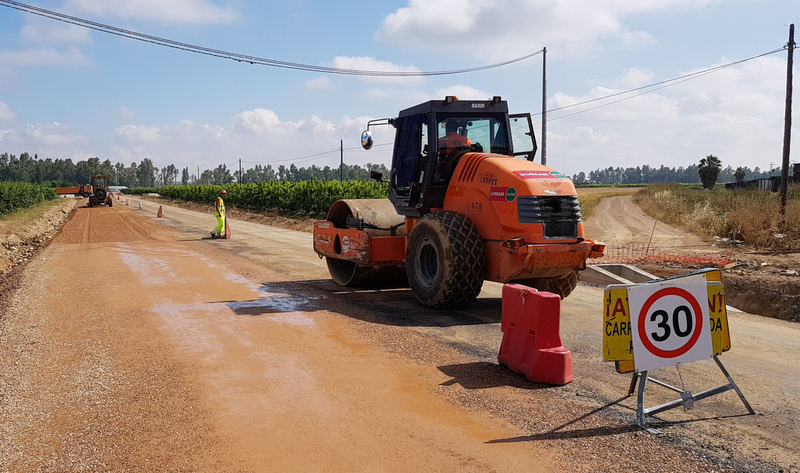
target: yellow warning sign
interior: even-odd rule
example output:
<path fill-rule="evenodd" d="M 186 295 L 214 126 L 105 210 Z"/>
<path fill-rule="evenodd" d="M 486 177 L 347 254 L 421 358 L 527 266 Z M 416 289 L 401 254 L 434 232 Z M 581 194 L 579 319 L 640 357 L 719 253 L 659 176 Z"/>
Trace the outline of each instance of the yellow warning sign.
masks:
<path fill-rule="evenodd" d="M 713 351 L 716 356 L 724 352 L 730 350 L 731 345 L 727 317 L 726 307 L 722 282 L 721 271 L 718 269 L 710 268 L 684 275 L 678 277 L 701 274 L 705 276 L 707 283 L 709 311 L 710 315 L 710 323 Z"/>
<path fill-rule="evenodd" d="M 604 313 L 603 352 L 605 361 L 633 360 L 633 353 L 629 305 L 627 287 L 607 287 L 604 296 Z"/>
<path fill-rule="evenodd" d="M 628 291 L 629 285 L 613 285 L 607 287 L 604 293 L 603 348 L 603 360 L 608 361 L 615 361 L 617 371 L 621 373 L 627 373 L 635 370 Z M 701 274 L 706 277 L 707 287 L 710 324 L 713 352 L 716 356 L 731 349 L 731 345 L 725 302 L 724 289 L 721 279 L 721 272 L 717 269 L 707 269 L 676 277 L 678 278 Z"/>
<path fill-rule="evenodd" d="M 708 300 L 709 304 L 710 323 L 713 351 L 716 356 L 729 350 L 731 346 L 724 295 L 724 291 L 722 283 L 714 281 L 707 281 Z"/>

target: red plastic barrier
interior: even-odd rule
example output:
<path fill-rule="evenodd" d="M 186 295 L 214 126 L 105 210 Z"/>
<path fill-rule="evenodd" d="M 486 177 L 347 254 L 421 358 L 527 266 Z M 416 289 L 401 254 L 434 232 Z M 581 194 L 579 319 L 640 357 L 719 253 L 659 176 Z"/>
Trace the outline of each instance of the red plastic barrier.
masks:
<path fill-rule="evenodd" d="M 571 352 L 562 346 L 560 335 L 560 299 L 558 295 L 546 292 L 539 292 L 535 289 L 518 284 L 505 284 L 503 290 L 501 330 L 504 334 L 498 357 L 499 363 L 518 373 L 523 374 L 532 382 L 555 385 L 563 385 L 573 381 L 573 373 Z"/>

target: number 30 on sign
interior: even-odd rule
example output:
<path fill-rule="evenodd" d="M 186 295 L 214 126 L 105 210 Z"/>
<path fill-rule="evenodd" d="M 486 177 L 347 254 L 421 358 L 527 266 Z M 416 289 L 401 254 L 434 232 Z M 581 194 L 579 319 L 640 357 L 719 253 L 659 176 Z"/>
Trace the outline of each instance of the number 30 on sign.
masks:
<path fill-rule="evenodd" d="M 643 371 L 710 358 L 713 354 L 709 314 L 707 285 L 705 276 L 699 275 L 657 283 L 638 285 L 628 289 L 631 321 L 630 325 L 633 342 L 633 351 L 637 370 Z"/>

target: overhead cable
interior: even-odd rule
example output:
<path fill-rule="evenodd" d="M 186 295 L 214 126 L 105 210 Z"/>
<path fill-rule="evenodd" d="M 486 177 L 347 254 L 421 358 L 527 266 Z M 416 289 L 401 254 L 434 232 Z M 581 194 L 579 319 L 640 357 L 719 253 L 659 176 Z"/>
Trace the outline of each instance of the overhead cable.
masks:
<path fill-rule="evenodd" d="M 344 75 L 383 77 L 412 77 L 435 76 L 462 74 L 496 68 L 523 61 L 542 53 L 541 50 L 516 58 L 492 64 L 460 69 L 436 71 L 389 71 L 354 69 L 330 67 L 283 61 L 229 52 L 171 40 L 155 36 L 143 34 L 41 8 L 11 0 L 0 0 L 0 5 L 20 11 L 97 31 L 157 45 L 194 53 L 258 65 L 313 72 Z"/>
<path fill-rule="evenodd" d="M 548 113 L 567 109 L 580 106 L 599 101 L 644 90 L 644 92 L 602 104 L 589 108 L 549 119 L 549 121 L 553 121 L 593 110 L 628 100 L 691 80 L 746 62 L 783 51 L 787 47 L 782 47 L 771 51 L 744 59 L 687 74 L 673 78 L 630 89 L 556 108 L 548 109 Z M 541 112 L 532 114 L 532 116 L 541 115 Z"/>

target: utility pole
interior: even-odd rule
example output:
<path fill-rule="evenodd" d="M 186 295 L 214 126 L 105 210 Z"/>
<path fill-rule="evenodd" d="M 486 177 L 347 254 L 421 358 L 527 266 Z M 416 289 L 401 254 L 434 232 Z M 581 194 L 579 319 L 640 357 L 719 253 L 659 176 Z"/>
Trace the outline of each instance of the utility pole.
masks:
<path fill-rule="evenodd" d="M 546 46 L 543 49 L 543 80 L 542 103 L 542 151 L 541 164 L 546 166 L 547 134 L 547 103 L 546 68 Z"/>
<path fill-rule="evenodd" d="M 343 140 L 340 140 L 340 182 L 343 182 Z"/>
<path fill-rule="evenodd" d="M 792 73 L 793 63 L 793 52 L 795 48 L 794 35 L 794 24 L 791 23 L 789 31 L 789 41 L 787 45 L 788 52 L 786 90 L 785 120 L 784 131 L 783 154 L 783 162 L 781 172 L 781 178 L 780 191 L 781 197 L 780 217 L 779 232 L 784 234 L 785 228 L 785 218 L 788 188 L 788 174 L 791 136 L 792 89 L 792 83 L 793 77 Z"/>
<path fill-rule="evenodd" d="M 239 184 L 242 184 L 243 182 L 242 167 L 241 162 L 241 158 L 239 158 Z"/>
<path fill-rule="evenodd" d="M 200 179 L 200 175 L 199 166 L 197 168 L 197 172 L 195 184 L 196 186 L 199 183 Z"/>

